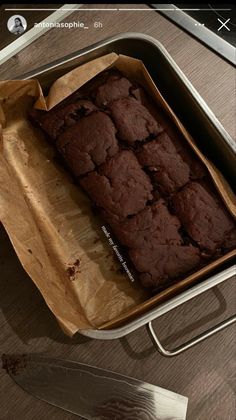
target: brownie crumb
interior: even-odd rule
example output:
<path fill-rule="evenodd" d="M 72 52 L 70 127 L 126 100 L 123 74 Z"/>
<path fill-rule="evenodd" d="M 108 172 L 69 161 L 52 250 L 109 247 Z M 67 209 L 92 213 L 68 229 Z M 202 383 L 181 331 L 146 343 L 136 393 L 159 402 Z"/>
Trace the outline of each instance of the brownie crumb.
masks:
<path fill-rule="evenodd" d="M 75 267 L 71 266 L 67 268 L 66 271 L 68 277 L 72 280 L 74 280 L 75 272 Z"/>
<path fill-rule="evenodd" d="M 76 280 L 75 279 L 76 273 L 81 272 L 77 269 L 80 267 L 80 263 L 81 263 L 79 259 L 76 259 L 74 263 L 74 264 L 68 266 L 68 268 L 66 270 L 67 277 L 72 281 Z"/>
<path fill-rule="evenodd" d="M 79 267 L 80 265 L 80 260 L 78 259 L 77 258 L 74 264 L 75 267 Z"/>

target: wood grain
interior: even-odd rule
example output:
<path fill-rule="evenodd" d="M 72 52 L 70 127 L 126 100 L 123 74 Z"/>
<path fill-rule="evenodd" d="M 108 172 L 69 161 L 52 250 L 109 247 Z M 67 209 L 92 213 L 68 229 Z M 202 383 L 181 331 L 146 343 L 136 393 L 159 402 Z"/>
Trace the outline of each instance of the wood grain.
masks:
<path fill-rule="evenodd" d="M 165 359 L 156 352 L 144 328 L 137 331 L 122 339 L 108 342 L 87 339 L 79 335 L 71 339 L 62 333 L 39 293 L 20 265 L 5 231 L 0 227 L 0 353 L 29 352 L 38 352 L 57 357 L 72 359 L 109 369 L 161 386 L 189 397 L 188 420 L 234 420 L 236 416 L 235 407 L 235 356 L 236 336 L 233 327 L 223 331 L 180 356 L 172 359 Z M 127 31 L 141 32 L 153 36 L 163 44 L 231 135 L 235 137 L 235 83 L 233 67 L 164 18 L 155 12 L 126 12 L 118 13 L 77 11 L 65 21 L 82 20 L 91 27 L 85 32 L 78 29 L 53 29 L 0 67 L 0 75 L 2 79 L 11 78 L 112 35 Z M 233 314 L 236 309 L 235 294 L 236 290 L 235 278 L 210 291 L 155 321 L 154 326 L 164 344 L 170 347 L 176 345 Z M 20 419 L 25 420 L 40 419 L 65 420 L 79 418 L 35 399 L 16 386 L 4 372 L 0 369 L 0 420 Z M 102 21 L 103 29 L 94 29 L 90 26 L 95 21 Z"/>

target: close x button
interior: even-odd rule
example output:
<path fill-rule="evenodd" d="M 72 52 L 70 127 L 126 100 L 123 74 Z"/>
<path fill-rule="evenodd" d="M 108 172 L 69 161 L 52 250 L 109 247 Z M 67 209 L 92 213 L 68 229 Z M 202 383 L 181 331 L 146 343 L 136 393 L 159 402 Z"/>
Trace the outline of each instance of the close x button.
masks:
<path fill-rule="evenodd" d="M 222 28 L 228 29 L 226 30 L 230 31 L 230 29 L 227 25 L 227 24 L 230 20 L 230 18 L 229 18 L 224 22 L 220 19 L 218 17 L 217 19 L 220 23 L 221 25 L 218 29 L 219 32 Z"/>

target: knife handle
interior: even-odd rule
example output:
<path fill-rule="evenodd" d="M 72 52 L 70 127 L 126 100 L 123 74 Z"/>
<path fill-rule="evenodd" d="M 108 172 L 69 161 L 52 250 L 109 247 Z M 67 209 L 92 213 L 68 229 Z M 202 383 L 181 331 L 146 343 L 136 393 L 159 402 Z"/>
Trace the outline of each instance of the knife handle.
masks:
<path fill-rule="evenodd" d="M 177 347 L 173 349 L 168 349 L 164 348 L 157 336 L 153 328 L 152 322 L 147 323 L 147 329 L 150 336 L 154 344 L 157 349 L 163 356 L 170 357 L 176 356 L 191 348 L 197 344 L 201 342 L 231 325 L 236 322 L 236 315 L 234 315 L 213 327 L 209 329 Z"/>

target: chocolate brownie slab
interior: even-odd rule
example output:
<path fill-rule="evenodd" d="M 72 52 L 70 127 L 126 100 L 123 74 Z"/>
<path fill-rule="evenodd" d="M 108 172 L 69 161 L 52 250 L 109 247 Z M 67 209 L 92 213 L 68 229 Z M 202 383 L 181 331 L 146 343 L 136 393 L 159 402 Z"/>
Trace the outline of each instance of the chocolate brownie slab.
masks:
<path fill-rule="evenodd" d="M 176 216 L 171 215 L 163 199 L 160 199 L 158 202 L 150 206 L 145 207 L 145 209 L 132 217 L 121 222 L 120 223 L 112 218 L 107 214 L 104 216 L 112 228 L 117 238 L 119 239 L 120 243 L 130 248 L 138 248 L 155 247 L 161 244 L 173 244 L 177 245 L 182 243 L 182 239 L 178 231 L 180 227 L 180 223 Z"/>
<path fill-rule="evenodd" d="M 210 188 L 206 170 L 185 139 L 164 110 L 159 107 L 145 91 L 116 70 L 112 69 L 101 73 L 49 112 L 33 111 L 32 116 L 47 134 L 66 161 L 66 165 L 79 180 L 80 184 L 90 197 L 111 227 L 119 242 L 125 246 L 143 285 L 153 289 L 162 287 L 203 266 L 207 261 L 225 253 L 236 246 L 236 229 L 233 220 L 224 208 L 223 203 Z M 170 213 L 166 204 L 161 196 L 166 197 L 175 215 Z M 154 190 L 151 180 L 159 188 Z M 201 179 L 201 184 L 195 181 Z"/>
<path fill-rule="evenodd" d="M 106 161 L 106 159 L 115 155 L 118 151 L 118 145 L 116 137 L 116 129 L 112 121 L 108 115 L 100 111 L 96 111 L 87 116 L 82 118 L 75 124 L 67 129 L 63 134 L 59 136 L 56 142 L 56 146 L 58 150 L 63 156 L 68 165 L 75 176 L 79 176 L 95 169 L 96 165 L 99 165 Z"/>
<path fill-rule="evenodd" d="M 64 102 L 58 107 L 56 107 L 51 110 L 47 112 L 34 110 L 31 113 L 31 118 L 35 120 L 38 125 L 47 133 L 52 140 L 54 140 L 69 127 L 77 123 L 78 120 L 84 116 L 88 115 L 92 112 L 98 108 L 90 101 L 85 99 L 77 98 L 74 103 L 69 103 L 65 104 Z"/>
<path fill-rule="evenodd" d="M 153 137 L 162 131 L 162 128 L 143 105 L 133 97 L 129 97 L 127 98 L 123 98 L 113 102 L 108 108 L 110 110 L 112 118 L 118 130 L 118 137 L 125 142 L 131 145 L 135 145 L 135 142 L 140 142 L 145 140 L 153 136 Z"/>
<path fill-rule="evenodd" d="M 164 283 L 168 283 L 169 280 L 174 279 L 191 271 L 199 266 L 200 260 L 200 254 L 198 249 L 191 246 L 169 245 L 158 245 L 152 248 L 146 247 L 135 249 L 131 249 L 129 252 L 130 257 L 135 267 L 140 274 L 139 277 L 141 282 L 144 287 L 156 288 Z"/>
<path fill-rule="evenodd" d="M 176 214 L 182 223 L 189 236 L 198 244 L 201 249 L 210 253 L 214 253 L 217 249 L 221 247 L 225 239 L 225 236 L 235 227 L 235 223 L 229 213 L 224 209 L 223 204 L 220 199 L 209 191 L 198 182 L 191 182 L 173 197 L 173 206 Z"/>
<path fill-rule="evenodd" d="M 94 171 L 89 174 L 80 181 L 81 185 L 89 195 L 94 202 L 101 208 L 109 212 L 118 218 L 121 219 L 137 213 L 144 208 L 148 200 L 152 200 L 152 186 L 149 178 L 142 169 L 132 151 L 123 150 L 110 159 L 105 163 L 99 167 L 97 171 Z"/>
<path fill-rule="evenodd" d="M 188 166 L 177 152 L 174 145 L 166 132 L 162 132 L 156 139 L 147 143 L 142 146 L 141 150 L 137 153 L 137 157 L 141 165 L 151 171 L 154 179 L 160 187 L 160 188 L 164 193 L 169 194 L 176 192 L 178 190 L 190 180 L 190 170 Z"/>

